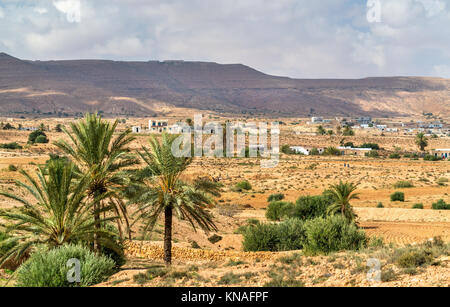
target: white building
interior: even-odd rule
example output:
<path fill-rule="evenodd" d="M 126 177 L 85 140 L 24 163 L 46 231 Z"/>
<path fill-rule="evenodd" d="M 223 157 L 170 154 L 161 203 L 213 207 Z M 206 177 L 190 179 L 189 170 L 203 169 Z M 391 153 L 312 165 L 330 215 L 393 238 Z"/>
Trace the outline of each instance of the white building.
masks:
<path fill-rule="evenodd" d="M 149 120 L 149 132 L 154 133 L 159 133 L 168 132 L 168 120 Z"/>
<path fill-rule="evenodd" d="M 315 124 L 318 123 L 323 123 L 323 118 L 321 117 L 312 117 L 311 119 L 311 123 Z"/>
<path fill-rule="evenodd" d="M 141 126 L 133 126 L 132 129 L 132 133 L 141 133 L 142 129 L 141 130 Z"/>

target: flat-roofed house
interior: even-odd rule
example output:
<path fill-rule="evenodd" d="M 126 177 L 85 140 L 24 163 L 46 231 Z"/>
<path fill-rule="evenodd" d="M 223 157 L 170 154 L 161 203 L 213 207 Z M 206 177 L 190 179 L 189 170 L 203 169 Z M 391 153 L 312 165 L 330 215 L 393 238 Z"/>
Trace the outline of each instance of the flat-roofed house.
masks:
<path fill-rule="evenodd" d="M 341 153 L 341 155 L 350 155 L 361 156 L 365 156 L 366 153 L 368 153 L 373 150 L 370 148 L 361 148 L 343 147 L 339 147 L 337 148 Z"/>
<path fill-rule="evenodd" d="M 450 157 L 450 149 L 434 149 L 432 150 L 431 151 L 431 155 L 445 159 L 449 159 Z"/>
<path fill-rule="evenodd" d="M 168 120 L 149 120 L 149 132 L 154 133 L 160 133 L 167 132 L 168 130 Z"/>

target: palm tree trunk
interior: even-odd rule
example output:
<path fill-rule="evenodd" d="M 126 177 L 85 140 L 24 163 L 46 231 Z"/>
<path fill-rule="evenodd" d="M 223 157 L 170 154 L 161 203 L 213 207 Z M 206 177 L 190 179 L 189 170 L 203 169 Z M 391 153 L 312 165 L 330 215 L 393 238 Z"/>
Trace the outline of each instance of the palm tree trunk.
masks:
<path fill-rule="evenodd" d="M 164 245 L 164 259 L 166 266 L 170 266 L 172 262 L 172 207 L 168 206 L 165 209 L 165 222 Z"/>
<path fill-rule="evenodd" d="M 99 205 L 97 202 L 94 206 L 94 219 L 96 232 L 94 234 L 94 239 L 93 246 L 94 250 L 96 253 L 100 253 L 100 248 L 99 239 L 97 231 L 99 231 L 101 226 L 100 223 Z"/>

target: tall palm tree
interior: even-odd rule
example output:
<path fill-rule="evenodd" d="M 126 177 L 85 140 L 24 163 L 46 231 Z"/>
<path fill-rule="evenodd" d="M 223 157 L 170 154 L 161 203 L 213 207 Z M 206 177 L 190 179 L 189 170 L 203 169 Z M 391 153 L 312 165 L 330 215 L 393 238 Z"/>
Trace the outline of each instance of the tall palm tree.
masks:
<path fill-rule="evenodd" d="M 106 213 L 105 206 L 106 201 L 112 206 L 106 208 L 111 208 L 115 215 L 119 216 L 126 224 L 128 232 L 130 235 L 129 223 L 127 211 L 125 204 L 122 200 L 121 193 L 122 189 L 130 181 L 127 173 L 123 169 L 139 162 L 127 147 L 135 139 L 131 134 L 130 129 L 120 133 L 115 137 L 114 136 L 118 123 L 117 119 L 113 124 L 104 120 L 98 114 L 86 114 L 84 119 L 76 123 L 70 123 L 70 133 L 65 127 L 63 130 L 71 140 L 71 144 L 63 140 L 55 141 L 55 145 L 65 152 L 75 162 L 82 173 L 89 173 L 91 176 L 89 185 L 87 189 L 89 197 L 94 200 L 99 200 L 94 202 L 94 218 L 97 229 L 101 229 L 100 216 L 100 212 Z M 94 250 L 99 250 L 99 242 L 96 237 L 94 241 Z M 119 231 L 122 237 L 122 229 L 118 219 L 118 225 Z M 101 197 L 107 194 L 109 198 Z"/>
<path fill-rule="evenodd" d="M 354 199 L 359 199 L 359 194 L 354 192 L 357 188 L 356 184 L 345 182 L 340 181 L 339 184 L 330 185 L 329 189 L 325 192 L 329 195 L 334 199 L 334 203 L 328 207 L 327 212 L 329 215 L 342 214 L 349 222 L 353 222 L 355 220 L 356 216 L 349 202 Z"/>
<path fill-rule="evenodd" d="M 9 211 L 5 210 L 0 210 L 0 216 L 8 222 L 4 226 L 7 232 L 14 235 L 2 242 L 2 245 L 11 247 L 0 260 L 0 265 L 14 256 L 18 259 L 37 245 L 43 244 L 51 248 L 77 241 L 92 242 L 95 233 L 108 247 L 118 247 L 112 238 L 113 234 L 103 229 L 96 229 L 91 210 L 95 202 L 87 202 L 86 188 L 89 184 L 89 174 L 76 179 L 75 164 L 62 160 L 51 160 L 46 169 L 39 169 L 36 180 L 24 170 L 20 171 L 29 184 L 17 181 L 18 186 L 25 188 L 35 201 L 31 202 L 19 196 L 4 192 L 0 192 L 0 194 L 23 204 L 19 209 Z M 115 216 L 99 220 L 105 222 L 113 220 Z"/>
<path fill-rule="evenodd" d="M 428 145 L 428 140 L 425 135 L 424 133 L 418 133 L 416 136 L 415 141 L 416 145 L 420 148 L 421 152 L 422 150 L 423 152 Z"/>
<path fill-rule="evenodd" d="M 207 179 L 198 179 L 190 184 L 181 180 L 180 177 L 192 160 L 191 158 L 175 157 L 172 153 L 172 145 L 177 137 L 163 134 L 161 144 L 154 136 L 150 142 L 150 150 L 144 147 L 143 152 L 139 154 L 146 164 L 151 176 L 144 180 L 142 192 L 131 201 L 139 205 L 137 220 L 145 219 L 145 223 L 144 232 L 152 230 L 159 217 L 164 216 L 164 260 L 166 265 L 170 265 L 172 261 L 172 218 L 174 213 L 179 220 L 187 220 L 196 231 L 196 224 L 202 229 L 208 231 L 217 230 L 217 228 L 212 220 L 212 216 L 208 213 L 207 208 L 213 205 L 213 201 L 212 196 L 219 196 L 219 185 Z"/>

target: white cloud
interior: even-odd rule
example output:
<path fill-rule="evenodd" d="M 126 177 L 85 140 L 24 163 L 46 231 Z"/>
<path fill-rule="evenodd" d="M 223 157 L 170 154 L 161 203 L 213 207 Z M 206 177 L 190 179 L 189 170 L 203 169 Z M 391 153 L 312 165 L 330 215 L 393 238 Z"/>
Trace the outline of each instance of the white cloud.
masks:
<path fill-rule="evenodd" d="M 450 78 L 450 65 L 437 65 L 433 67 L 435 74 L 436 75 L 445 78 Z"/>
<path fill-rule="evenodd" d="M 4 13 L 2 8 L 0 6 L 0 18 L 4 18 Z"/>
<path fill-rule="evenodd" d="M 79 23 L 81 20 L 81 5 L 80 0 L 60 0 L 58 1 L 53 1 L 53 5 L 61 12 L 66 14 L 67 21 L 71 23 Z"/>
<path fill-rule="evenodd" d="M 43 59 L 102 58 L 124 60 L 149 60 L 180 59 L 245 64 L 267 73 L 292 77 L 311 78 L 335 77 L 346 78 L 389 75 L 435 75 L 444 74 L 446 70 L 437 68 L 450 64 L 450 42 L 446 29 L 450 28 L 449 8 L 443 0 L 382 0 L 382 14 L 380 23 L 367 23 L 365 0 L 323 0 L 319 1 L 297 0 L 207 0 L 126 0 L 41 0 L 27 1 L 18 9 L 15 0 L 1 0 L 5 18 L 0 18 L 0 49 L 3 45 L 13 55 L 27 59 Z"/>

